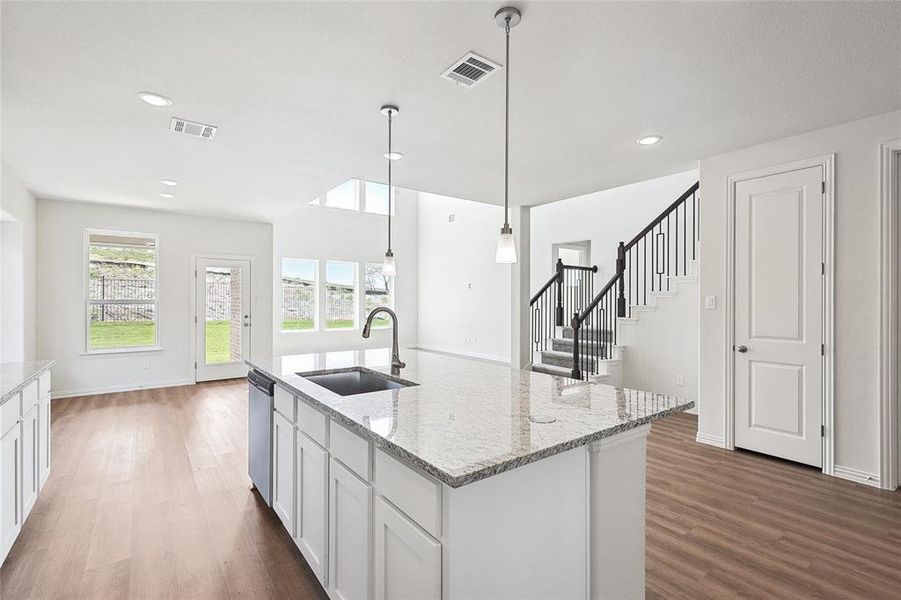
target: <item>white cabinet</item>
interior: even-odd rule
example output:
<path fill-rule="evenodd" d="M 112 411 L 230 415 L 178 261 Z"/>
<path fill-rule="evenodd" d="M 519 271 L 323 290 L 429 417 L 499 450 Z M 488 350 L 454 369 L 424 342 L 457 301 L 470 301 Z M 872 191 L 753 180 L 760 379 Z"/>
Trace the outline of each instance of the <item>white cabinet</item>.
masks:
<path fill-rule="evenodd" d="M 17 425 L 8 431 L 0 441 L 0 564 L 4 560 L 18 535 L 22 524 L 21 497 L 21 428 Z"/>
<path fill-rule="evenodd" d="M 39 463 L 38 467 L 39 489 L 43 489 L 50 472 L 51 460 L 51 404 L 49 396 L 39 402 L 38 413 Z"/>
<path fill-rule="evenodd" d="M 324 587 L 327 583 L 327 574 L 328 564 L 326 560 L 328 537 L 328 480 L 329 456 L 326 450 L 301 431 L 296 431 L 296 487 L 295 491 L 296 509 L 296 543 L 311 568 Z"/>
<path fill-rule="evenodd" d="M 34 404 L 22 419 L 21 430 L 22 462 L 21 467 L 22 479 L 21 483 L 22 491 L 22 509 L 23 521 L 27 518 L 36 501 L 40 487 L 39 478 L 39 442 L 38 419 L 38 405 Z"/>
<path fill-rule="evenodd" d="M 400 600 L 407 599 L 428 600 L 441 598 L 441 544 L 382 498 L 378 497 L 375 502 L 374 519 L 374 545 L 375 589 L 374 596 L 376 600 Z"/>
<path fill-rule="evenodd" d="M 295 438 L 293 424 L 278 412 L 273 412 L 272 449 L 272 507 L 292 537 L 295 535 L 294 527 L 295 511 L 294 494 L 295 490 L 294 473 L 295 452 L 294 448 Z"/>
<path fill-rule="evenodd" d="M 330 462 L 329 477 L 329 565 L 328 591 L 332 600 L 365 600 L 370 598 L 370 516 L 372 491 L 371 486 L 359 478 L 333 458 Z"/>

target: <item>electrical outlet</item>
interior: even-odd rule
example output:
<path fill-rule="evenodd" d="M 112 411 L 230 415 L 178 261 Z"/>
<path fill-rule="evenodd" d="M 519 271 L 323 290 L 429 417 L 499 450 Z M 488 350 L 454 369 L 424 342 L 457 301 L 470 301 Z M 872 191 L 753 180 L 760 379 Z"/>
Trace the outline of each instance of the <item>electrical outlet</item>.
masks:
<path fill-rule="evenodd" d="M 675 384 L 678 386 L 684 386 L 684 376 L 678 373 L 675 377 Z"/>
<path fill-rule="evenodd" d="M 144 369 L 149 369 L 151 366 L 151 361 L 149 360 L 143 360 L 141 364 L 141 368 Z"/>
<path fill-rule="evenodd" d="M 714 310 L 716 307 L 716 296 L 705 296 L 705 308 L 708 310 Z"/>

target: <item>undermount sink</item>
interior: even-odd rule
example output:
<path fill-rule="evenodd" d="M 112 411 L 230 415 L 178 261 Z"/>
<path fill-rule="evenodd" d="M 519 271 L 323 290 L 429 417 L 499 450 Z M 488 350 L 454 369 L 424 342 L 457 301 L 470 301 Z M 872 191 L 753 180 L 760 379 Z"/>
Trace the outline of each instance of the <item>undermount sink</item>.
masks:
<path fill-rule="evenodd" d="M 348 396 L 378 391 L 390 390 L 417 385 L 411 382 L 401 382 L 390 379 L 376 372 L 362 369 L 355 369 L 309 376 L 298 373 L 304 378 L 341 396 Z"/>

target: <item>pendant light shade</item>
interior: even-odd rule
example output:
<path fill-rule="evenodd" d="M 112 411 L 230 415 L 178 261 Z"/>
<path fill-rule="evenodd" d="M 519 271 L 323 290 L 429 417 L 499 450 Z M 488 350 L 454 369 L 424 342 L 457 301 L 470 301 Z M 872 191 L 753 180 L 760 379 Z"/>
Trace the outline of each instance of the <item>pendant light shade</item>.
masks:
<path fill-rule="evenodd" d="M 505 76 L 505 126 L 504 205 L 504 223 L 498 241 L 495 259 L 496 263 L 508 264 L 517 263 L 515 243 L 512 228 L 509 223 L 508 215 L 509 211 L 509 102 L 510 30 L 520 22 L 521 14 L 519 10 L 513 7 L 505 7 L 497 11 L 494 18 L 497 25 L 505 30 L 506 54 L 506 61 L 504 66 Z"/>
<path fill-rule="evenodd" d="M 392 131 L 393 117 L 398 114 L 399 110 L 396 106 L 390 105 L 383 105 L 380 110 L 383 115 L 387 116 L 388 120 L 388 149 L 384 156 L 387 160 L 388 166 L 388 223 L 387 246 L 383 263 L 383 275 L 389 277 L 394 277 L 396 274 L 396 268 L 394 256 L 391 246 L 391 225 L 392 203 L 394 192 L 392 184 L 392 161 L 402 158 L 403 154 L 393 152 L 392 147 Z"/>

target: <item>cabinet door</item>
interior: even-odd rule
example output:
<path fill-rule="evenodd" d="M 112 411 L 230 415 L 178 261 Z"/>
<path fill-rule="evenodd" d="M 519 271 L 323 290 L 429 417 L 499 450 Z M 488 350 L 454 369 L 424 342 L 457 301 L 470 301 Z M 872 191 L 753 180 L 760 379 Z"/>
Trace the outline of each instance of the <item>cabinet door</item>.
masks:
<path fill-rule="evenodd" d="M 297 503 L 296 516 L 296 543 L 313 571 L 324 587 L 327 582 L 327 564 L 326 560 L 328 531 L 327 513 L 329 484 L 328 479 L 329 455 L 324 449 L 304 433 L 297 431 L 296 436 L 296 483 L 295 498 Z"/>
<path fill-rule="evenodd" d="M 365 600 L 371 597 L 370 590 L 370 532 L 371 486 L 356 476 L 339 462 L 331 459 L 329 473 L 329 596 L 334 600 Z"/>
<path fill-rule="evenodd" d="M 375 600 L 392 600 L 413 599 L 422 600 L 441 599 L 441 544 L 382 498 L 378 497 L 375 502 L 374 527 Z"/>
<path fill-rule="evenodd" d="M 21 428 L 17 425 L 10 430 L 0 441 L 0 564 L 4 560 L 13 544 L 21 528 L 22 521 L 21 514 L 21 445 Z"/>
<path fill-rule="evenodd" d="M 38 405 L 34 405 L 22 419 L 22 463 L 21 467 L 22 477 L 22 512 L 23 522 L 28 516 L 37 498 L 39 489 L 39 441 L 38 418 Z"/>
<path fill-rule="evenodd" d="M 294 464 L 295 457 L 294 444 L 295 440 L 293 424 L 278 413 L 274 411 L 272 437 L 273 448 L 272 457 L 272 507 L 280 518 L 292 538 L 295 534 L 294 527 L 295 523 L 294 514 L 295 505 L 294 500 L 295 483 L 294 478 L 295 469 Z"/>
<path fill-rule="evenodd" d="M 51 403 L 49 398 L 45 398 L 39 403 L 38 425 L 39 447 L 39 466 L 38 470 L 39 480 L 39 489 L 43 489 L 45 483 L 49 475 L 51 462 L 51 441 L 50 437 L 51 431 L 50 423 L 51 415 Z"/>

